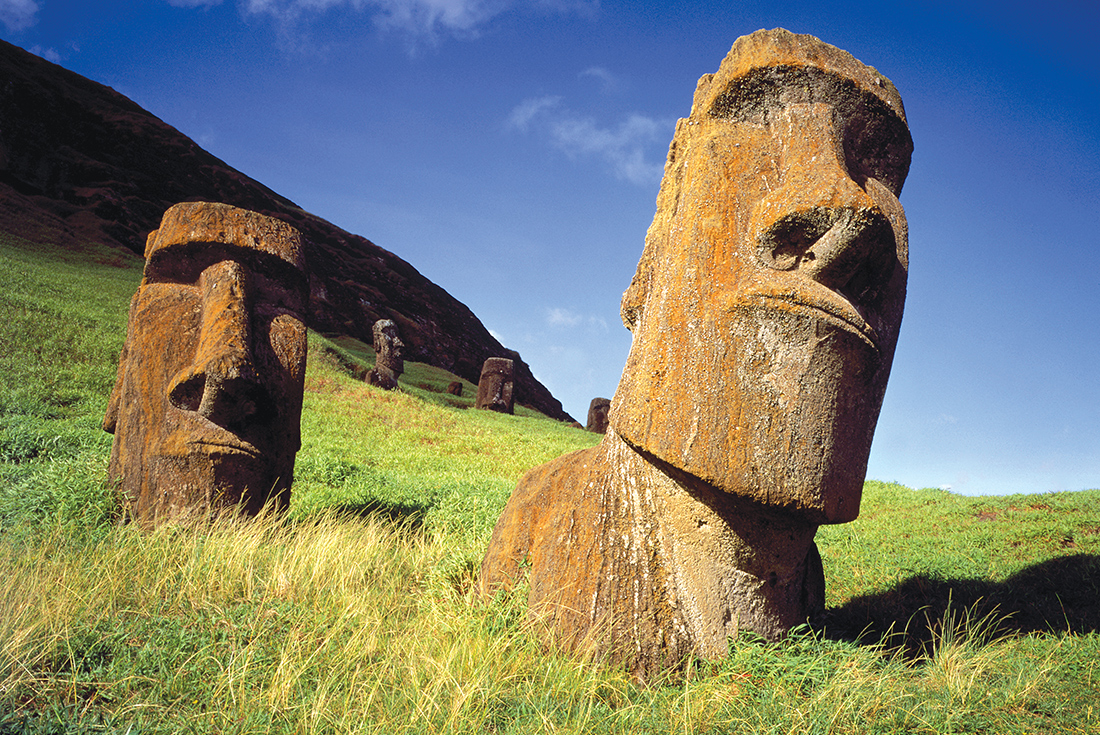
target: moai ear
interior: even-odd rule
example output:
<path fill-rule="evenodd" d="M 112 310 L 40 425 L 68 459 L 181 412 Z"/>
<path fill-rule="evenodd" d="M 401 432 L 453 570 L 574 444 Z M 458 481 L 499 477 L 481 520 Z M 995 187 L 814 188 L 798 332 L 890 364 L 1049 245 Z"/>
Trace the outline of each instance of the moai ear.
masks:
<path fill-rule="evenodd" d="M 648 289 L 648 268 L 643 273 L 644 263 L 640 263 L 639 268 L 622 298 L 620 315 L 624 326 L 632 332 L 640 319 Z"/>

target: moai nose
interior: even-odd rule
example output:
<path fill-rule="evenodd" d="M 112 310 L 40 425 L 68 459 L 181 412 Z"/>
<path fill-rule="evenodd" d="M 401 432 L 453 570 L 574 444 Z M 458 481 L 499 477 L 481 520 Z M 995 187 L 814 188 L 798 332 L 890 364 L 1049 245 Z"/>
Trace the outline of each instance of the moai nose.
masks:
<path fill-rule="evenodd" d="M 844 158 L 843 125 L 831 106 L 822 104 L 795 104 L 786 108 L 774 124 L 774 132 L 781 140 L 781 186 L 763 198 L 754 211 L 753 227 L 758 257 L 764 265 L 777 270 L 794 271 L 836 291 L 850 291 L 852 282 L 874 281 L 873 275 L 892 264 L 896 248 L 894 232 L 887 218 L 873 197 L 853 179 Z"/>
<path fill-rule="evenodd" d="M 251 285 L 248 271 L 236 261 L 222 261 L 206 269 L 199 280 L 202 293 L 202 315 L 199 339 L 193 363 L 169 383 L 169 400 L 176 408 L 196 412 L 217 424 L 228 427 L 243 422 L 259 412 L 264 402 L 264 391 L 257 377 L 253 360 L 251 338 Z"/>

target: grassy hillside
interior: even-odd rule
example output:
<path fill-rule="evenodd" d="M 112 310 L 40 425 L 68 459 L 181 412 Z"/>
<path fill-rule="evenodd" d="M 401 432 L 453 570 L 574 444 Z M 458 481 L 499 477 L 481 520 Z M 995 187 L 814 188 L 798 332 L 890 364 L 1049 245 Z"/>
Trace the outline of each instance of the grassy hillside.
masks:
<path fill-rule="evenodd" d="M 301 448 L 290 516 L 148 532 L 114 523 L 119 511 L 104 478 L 111 438 L 99 428 L 124 334 L 127 302 L 140 278 L 140 262 L 106 250 L 59 251 L 0 234 L 0 724 L 0 733 L 112 732 L 629 733 L 820 733 L 873 732 L 1100 733 L 1100 491 L 975 499 L 869 481 L 859 521 L 822 530 L 818 536 L 826 571 L 829 613 L 823 630 L 802 629 L 778 645 L 740 635 L 724 661 L 703 663 L 641 688 L 614 667 L 561 655 L 527 622 L 520 594 L 482 605 L 470 589 L 493 524 L 517 479 L 527 469 L 569 450 L 591 446 L 598 437 L 531 413 L 509 416 L 470 410 L 472 384 L 457 399 L 442 392 L 453 376 L 429 366 L 409 364 L 399 393 L 385 393 L 350 377 L 373 358 L 367 345 L 311 333 Z"/>

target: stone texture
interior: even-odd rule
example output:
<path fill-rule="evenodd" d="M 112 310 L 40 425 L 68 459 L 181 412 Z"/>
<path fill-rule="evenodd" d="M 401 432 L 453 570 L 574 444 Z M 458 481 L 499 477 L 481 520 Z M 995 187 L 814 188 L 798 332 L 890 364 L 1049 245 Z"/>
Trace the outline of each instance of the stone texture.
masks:
<path fill-rule="evenodd" d="M 599 447 L 563 457 L 524 476 L 498 521 L 478 579 L 483 596 L 511 586 L 529 569 L 531 613 L 547 621 L 551 636 L 567 648 L 606 653 L 643 677 L 692 655 L 725 656 L 728 637 L 746 628 L 772 639 L 820 612 L 824 602 L 824 578 L 813 537 L 819 524 L 847 522 L 857 517 L 866 463 L 900 328 L 908 266 L 907 224 L 898 198 L 913 148 L 900 98 L 892 83 L 847 53 L 814 38 L 777 29 L 739 38 L 717 72 L 699 79 L 690 116 L 678 123 L 639 267 L 622 301 L 623 322 L 633 333 L 632 346 L 612 406 L 609 430 Z"/>
<path fill-rule="evenodd" d="M 373 327 L 373 348 L 376 354 L 376 360 L 375 367 L 367 373 L 366 380 L 369 384 L 389 390 L 395 390 L 398 386 L 398 380 L 403 371 L 404 363 L 403 354 L 404 344 L 400 338 L 397 326 L 392 320 L 385 319 L 376 321 Z"/>
<path fill-rule="evenodd" d="M 586 430 L 591 432 L 603 434 L 607 432 L 608 426 L 608 417 L 611 403 L 610 399 L 598 397 L 590 401 L 590 406 L 588 410 Z"/>
<path fill-rule="evenodd" d="M 222 204 L 196 202 L 174 205 L 164 215 L 160 228 L 148 236 L 143 280 L 131 302 L 127 335 L 103 427 L 114 435 L 108 477 L 118 482 L 135 518 L 146 525 L 190 514 L 202 515 L 239 505 L 243 512 L 254 514 L 269 500 L 277 510 L 288 507 L 295 455 L 300 445 L 300 423 L 306 355 L 306 329 L 302 318 L 308 294 L 300 233 L 282 221 Z"/>
<path fill-rule="evenodd" d="M 477 396 L 475 402 L 475 408 L 495 411 L 510 414 L 514 414 L 513 389 L 513 379 L 514 361 L 508 358 L 492 357 L 485 360 L 480 377 Z"/>

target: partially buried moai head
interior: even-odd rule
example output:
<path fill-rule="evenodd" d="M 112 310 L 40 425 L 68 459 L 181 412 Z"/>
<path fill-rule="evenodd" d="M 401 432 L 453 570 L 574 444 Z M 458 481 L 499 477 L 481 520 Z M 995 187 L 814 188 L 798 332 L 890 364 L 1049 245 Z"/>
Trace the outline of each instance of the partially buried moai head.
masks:
<path fill-rule="evenodd" d="M 510 414 L 514 413 L 514 363 L 512 359 L 497 357 L 490 357 L 485 360 L 480 376 L 477 395 L 475 401 L 475 408 Z"/>
<path fill-rule="evenodd" d="M 403 356 L 404 344 L 400 338 L 397 326 L 392 320 L 384 319 L 376 321 L 373 327 L 373 347 L 376 352 L 376 363 L 380 366 L 385 366 L 396 376 L 403 374 L 404 361 Z"/>
<path fill-rule="evenodd" d="M 144 278 L 131 302 L 127 336 L 103 428 L 114 434 L 109 473 L 129 500 L 135 517 L 145 523 L 237 506 L 253 514 L 270 500 L 277 509 L 288 506 L 295 454 L 300 445 L 300 423 L 306 355 L 305 315 L 307 291 L 301 236 L 296 229 L 279 220 L 222 204 L 195 202 L 172 206 L 147 241 Z"/>
<path fill-rule="evenodd" d="M 367 380 L 372 384 L 391 390 L 398 388 L 398 379 L 403 372 L 404 364 L 403 354 L 404 344 L 400 338 L 397 326 L 392 320 L 383 319 L 375 322 L 372 329 L 373 339 L 373 348 L 376 354 L 375 366 L 367 376 Z"/>
<path fill-rule="evenodd" d="M 902 316 L 908 265 L 907 224 L 898 198 L 911 161 L 912 143 L 900 97 L 888 80 L 847 53 L 814 38 L 777 29 L 740 38 L 716 73 L 699 80 L 690 117 L 678 123 L 642 260 L 622 303 L 623 320 L 633 333 L 632 348 L 614 401 L 610 424 L 624 440 L 692 479 L 822 524 L 856 518 L 871 440 L 886 385 Z"/>
<path fill-rule="evenodd" d="M 608 414 L 610 410 L 610 399 L 598 397 L 591 400 L 587 418 L 586 430 L 593 432 L 602 434 L 606 433 L 608 425 Z"/>

